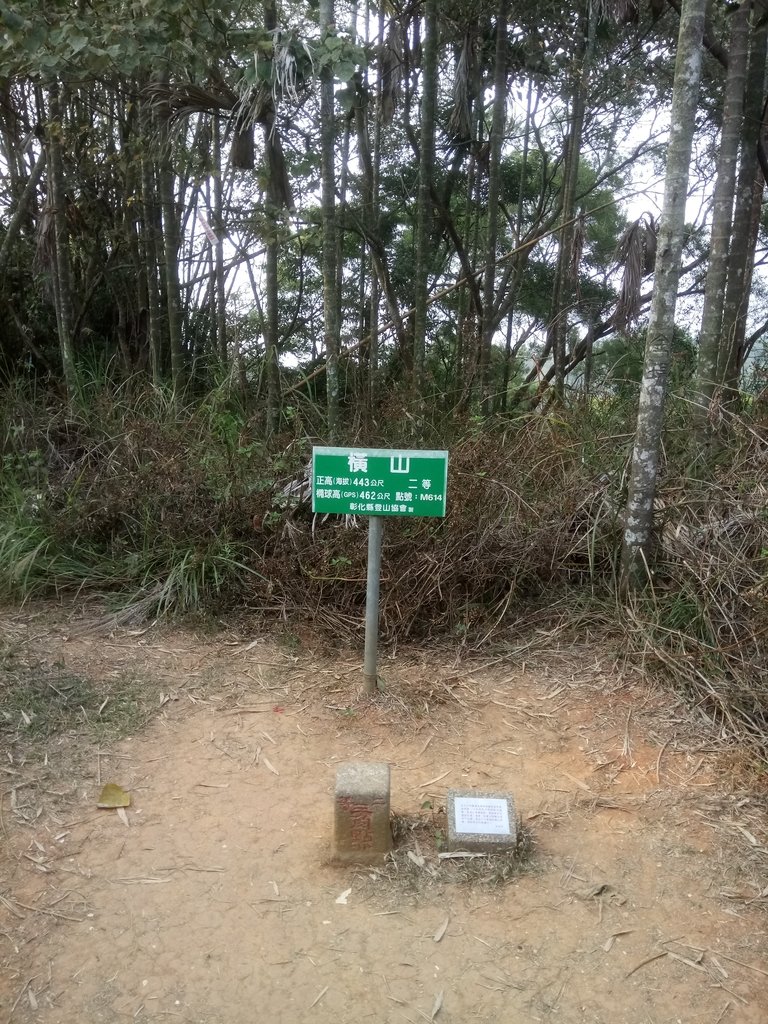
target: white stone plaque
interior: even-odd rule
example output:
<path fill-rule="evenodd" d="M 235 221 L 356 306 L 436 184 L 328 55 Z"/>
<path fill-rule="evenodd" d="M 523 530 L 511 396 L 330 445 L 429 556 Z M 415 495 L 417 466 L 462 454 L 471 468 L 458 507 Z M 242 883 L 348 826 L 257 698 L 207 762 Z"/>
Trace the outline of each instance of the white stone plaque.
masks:
<path fill-rule="evenodd" d="M 511 835 L 507 801 L 503 799 L 456 797 L 454 802 L 455 806 L 455 833 L 506 835 Z"/>

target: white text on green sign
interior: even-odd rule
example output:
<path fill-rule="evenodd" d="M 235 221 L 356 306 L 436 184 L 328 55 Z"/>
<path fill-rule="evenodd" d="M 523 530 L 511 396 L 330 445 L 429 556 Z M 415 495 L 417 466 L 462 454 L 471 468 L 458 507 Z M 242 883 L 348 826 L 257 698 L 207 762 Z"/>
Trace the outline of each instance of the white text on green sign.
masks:
<path fill-rule="evenodd" d="M 312 483 L 312 506 L 315 513 L 355 514 L 391 516 L 422 516 L 441 517 L 445 515 L 446 503 L 448 453 L 444 451 L 422 451 L 328 447 L 314 447 L 313 452 Z"/>

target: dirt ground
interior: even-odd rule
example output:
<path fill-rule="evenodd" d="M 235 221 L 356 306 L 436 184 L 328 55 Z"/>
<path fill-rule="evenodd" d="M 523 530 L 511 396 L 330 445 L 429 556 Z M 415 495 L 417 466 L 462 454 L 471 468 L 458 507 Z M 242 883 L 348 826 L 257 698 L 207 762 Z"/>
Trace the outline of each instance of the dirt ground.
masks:
<path fill-rule="evenodd" d="M 0 754 L 3 847 L 0 856 L 0 1022 L 54 1024 L 180 1021 L 197 1024 L 312 1021 L 321 1024 L 436 1020 L 441 1024 L 553 1021 L 574 1024 L 762 1024 L 768 1019 L 768 822 L 761 799 L 734 791 L 721 748 L 693 713 L 637 676 L 623 677 L 608 655 L 573 646 L 455 666 L 449 655 L 402 651 L 381 666 L 387 690 L 369 703 L 356 699 L 357 659 L 352 653 L 321 657 L 305 643 L 278 643 L 221 632 L 83 629 L 61 612 L 5 612 L 0 632 L 4 648 L 112 687 L 129 678 L 140 683 L 155 711 L 148 725 L 114 744 L 61 736 L 36 744 L 8 740 Z M 409 820 L 421 815 L 423 867 L 400 851 L 382 870 L 333 867 L 328 861 L 335 765 L 348 758 L 387 761 L 392 767 L 392 809 Z M 447 787 L 510 790 L 533 846 L 518 875 L 502 885 L 491 864 L 478 861 L 465 878 L 452 862 L 437 859 L 445 794 Z M 116 781 L 132 794 L 124 822 L 115 811 L 95 809 L 101 782 Z"/>

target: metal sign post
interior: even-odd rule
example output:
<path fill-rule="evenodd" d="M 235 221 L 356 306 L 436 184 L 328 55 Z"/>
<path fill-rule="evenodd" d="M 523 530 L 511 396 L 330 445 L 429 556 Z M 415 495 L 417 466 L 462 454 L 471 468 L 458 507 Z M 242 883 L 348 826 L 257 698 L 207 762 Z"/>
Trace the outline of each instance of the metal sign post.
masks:
<path fill-rule="evenodd" d="M 366 603 L 365 638 L 363 680 L 364 694 L 371 695 L 376 692 L 377 680 L 377 658 L 379 615 L 379 597 L 381 566 L 381 555 L 384 519 L 379 516 L 370 516 L 369 522 Z"/>
<path fill-rule="evenodd" d="M 374 694 L 377 682 L 377 658 L 383 517 L 444 517 L 446 510 L 448 452 L 444 451 L 416 451 L 314 447 L 313 451 L 312 474 L 312 508 L 315 513 L 369 516 L 365 646 L 363 676 L 365 694 Z"/>

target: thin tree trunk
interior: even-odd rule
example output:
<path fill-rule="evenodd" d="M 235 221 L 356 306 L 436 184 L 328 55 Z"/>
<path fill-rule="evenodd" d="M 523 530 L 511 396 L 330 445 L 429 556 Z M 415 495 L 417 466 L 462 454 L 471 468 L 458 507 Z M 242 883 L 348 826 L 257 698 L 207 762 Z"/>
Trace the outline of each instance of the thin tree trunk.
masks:
<path fill-rule="evenodd" d="M 379 306 L 380 294 L 379 283 L 373 262 L 373 252 L 369 245 L 372 267 L 371 274 L 370 315 L 369 371 L 368 378 L 368 406 L 369 418 L 373 418 L 377 394 L 379 351 Z M 382 77 L 380 72 L 377 76 L 376 95 L 376 114 L 373 131 L 373 157 L 372 161 L 370 213 L 372 226 L 378 231 L 380 206 L 379 185 L 381 158 L 381 127 Z M 378 47 L 380 53 L 383 47 L 385 22 L 384 17 L 384 8 L 380 7 L 378 17 Z M 367 10 L 371 9 L 369 0 Z"/>
<path fill-rule="evenodd" d="M 141 191 L 143 255 L 147 279 L 151 376 L 154 384 L 159 385 L 170 369 L 170 347 L 167 326 L 167 313 L 165 277 L 165 265 L 163 253 L 162 214 L 159 192 L 157 162 L 153 153 L 155 133 L 154 120 L 149 102 L 141 101 L 140 122 L 142 134 L 141 149 L 141 165 L 142 187 Z"/>
<path fill-rule="evenodd" d="M 751 167 L 756 171 L 753 179 L 751 195 L 742 198 L 737 188 L 737 208 L 734 223 L 734 240 L 731 250 L 731 258 L 728 269 L 729 281 L 726 291 L 722 332 L 722 343 L 718 365 L 718 380 L 722 387 L 724 407 L 734 410 L 738 406 L 740 398 L 740 377 L 748 352 L 745 344 L 747 319 L 750 302 L 756 251 L 761 220 L 765 183 L 764 178 L 755 161 Z M 752 201 L 746 206 L 748 197 Z"/>
<path fill-rule="evenodd" d="M 30 208 L 36 196 L 39 184 L 46 166 L 47 155 L 44 147 L 39 154 L 27 180 L 14 212 L 7 227 L 0 250 L 0 276 L 4 273 L 14 244 L 29 213 Z"/>
<path fill-rule="evenodd" d="M 654 507 L 668 373 L 671 356 L 678 283 L 680 275 L 688 181 L 702 62 L 702 46 L 707 0 L 683 0 L 676 58 L 663 207 L 655 268 L 653 297 L 647 333 L 644 372 L 641 387 L 629 487 L 622 554 L 623 584 L 632 589 L 646 582 L 650 570 Z"/>
<path fill-rule="evenodd" d="M 513 315 L 511 311 L 507 318 L 502 382 L 502 386 L 494 404 L 496 411 L 505 412 L 507 407 L 509 383 L 511 374 L 512 355 Z"/>
<path fill-rule="evenodd" d="M 413 358 L 413 393 L 423 399 L 425 384 L 424 379 L 428 304 L 428 278 L 430 263 L 430 241 L 432 222 L 432 201 L 430 192 L 434 170 L 438 59 L 439 46 L 438 31 L 438 0 L 425 0 L 425 31 L 423 77 L 421 102 L 420 149 L 415 234 L 414 313 Z"/>
<path fill-rule="evenodd" d="M 77 373 L 75 363 L 72 330 L 73 316 L 72 278 L 69 247 L 69 236 L 66 214 L 66 200 L 61 146 L 63 129 L 61 100 L 59 84 L 55 81 L 48 88 L 49 110 L 49 123 L 47 132 L 50 200 L 52 210 L 54 230 L 54 266 L 53 281 L 59 344 L 65 385 L 68 401 L 74 402 L 77 395 Z"/>
<path fill-rule="evenodd" d="M 528 162 L 532 117 L 533 83 L 529 80 L 527 94 L 526 115 L 518 192 L 517 207 L 514 226 L 513 250 L 519 246 L 522 233 L 523 209 Z M 511 339 L 514 305 L 511 305 L 507 313 L 508 323 L 504 365 L 501 410 L 506 412 L 509 398 L 508 392 L 511 375 L 512 356 Z"/>
<path fill-rule="evenodd" d="M 710 252 L 705 288 L 699 344 L 696 391 L 697 429 L 700 442 L 705 442 L 709 434 L 709 408 L 717 383 L 718 356 L 722 341 L 723 312 L 731 242 L 736 172 L 744 109 L 744 88 L 747 75 L 747 65 L 751 0 L 742 0 L 738 8 L 729 16 L 731 31 L 717 174 L 714 192 Z"/>
<path fill-rule="evenodd" d="M 279 343 L 279 276 L 278 271 L 281 188 L 272 164 L 269 174 L 266 209 L 269 233 L 266 241 L 265 280 L 265 360 L 264 367 L 266 378 L 267 399 L 266 412 L 266 434 L 271 437 L 278 429 L 280 413 L 280 387 L 278 347 Z M 267 31 L 272 32 L 278 27 L 276 0 L 264 0 L 264 24 Z M 265 149 L 269 149 L 274 128 L 274 110 L 264 126 Z"/>
<path fill-rule="evenodd" d="M 723 386 L 724 404 L 733 406 L 737 401 L 739 378 L 745 356 L 744 342 L 765 179 L 758 165 L 757 150 L 761 126 L 768 43 L 768 26 L 765 3 L 755 4 L 745 97 L 745 107 L 738 176 L 736 181 L 732 237 L 727 269 L 727 278 L 716 380 Z"/>
<path fill-rule="evenodd" d="M 564 399 L 566 370 L 569 311 L 573 300 L 578 269 L 573 260 L 576 198 L 589 75 L 589 66 L 595 27 L 595 18 L 591 3 L 587 0 L 585 13 L 580 17 L 575 45 L 570 117 L 570 131 L 566 142 L 563 172 L 563 192 L 561 216 L 563 224 L 560 234 L 559 249 L 551 312 L 552 352 L 555 370 L 555 391 L 558 402 Z"/>
<path fill-rule="evenodd" d="M 279 422 L 280 404 L 278 358 L 279 320 L 279 291 L 278 258 L 279 245 L 275 234 L 274 240 L 270 239 L 267 245 L 265 270 L 266 274 L 266 288 L 265 305 L 266 313 L 265 336 L 265 367 L 267 391 L 267 411 L 266 418 L 267 434 L 270 436 L 276 432 Z M 273 205 L 266 208 L 271 211 L 276 220 L 280 213 Z"/>
<path fill-rule="evenodd" d="M 340 431 L 339 412 L 339 373 L 340 323 L 337 284 L 336 249 L 337 231 L 335 189 L 335 149 L 334 80 L 332 67 L 326 65 L 321 69 L 320 82 L 322 250 L 323 301 L 324 311 L 324 339 L 327 363 L 327 424 L 330 441 L 337 440 Z M 320 0 L 319 9 L 320 33 L 324 38 L 334 31 L 334 0 Z"/>
<path fill-rule="evenodd" d="M 507 20 L 508 0 L 499 0 L 496 21 L 496 40 L 492 121 L 490 137 L 490 159 L 488 185 L 487 231 L 484 279 L 483 284 L 483 311 L 481 333 L 480 372 L 483 416 L 489 415 L 492 408 L 491 383 L 491 361 L 493 337 L 496 327 L 494 314 L 499 212 L 499 197 L 501 178 L 501 157 L 506 118 L 507 46 Z M 510 317 L 507 351 L 511 346 L 511 321 Z"/>
<path fill-rule="evenodd" d="M 216 241 L 214 245 L 215 275 L 216 344 L 218 355 L 222 365 L 226 367 L 228 363 L 228 350 L 224 256 L 224 241 L 225 229 L 223 191 L 223 176 L 222 143 L 220 118 L 217 112 L 212 119 L 214 150 L 214 178 L 213 182 L 214 202 L 214 217 L 216 232 Z"/>
<path fill-rule="evenodd" d="M 165 130 L 161 138 L 161 149 L 159 161 L 158 180 L 162 218 L 162 237 L 168 337 L 170 354 L 172 386 L 175 394 L 179 395 L 184 385 L 184 372 L 179 275 L 179 256 L 180 236 L 175 191 L 175 176 L 171 155 L 171 140 Z"/>
<path fill-rule="evenodd" d="M 342 211 L 341 217 L 337 218 L 335 265 L 336 271 L 336 291 L 340 332 L 344 322 L 343 293 L 344 247 L 345 225 L 343 212 L 346 208 L 349 179 L 349 162 L 351 127 L 350 120 L 346 118 L 341 138 L 338 193 L 337 197 L 338 209 Z"/>
<path fill-rule="evenodd" d="M 472 268 L 477 268 L 480 250 L 480 186 L 481 174 L 478 157 L 483 141 L 483 100 L 479 97 L 473 101 L 470 120 L 473 135 L 470 144 L 470 159 L 467 172 L 466 209 L 465 219 L 466 247 L 469 254 L 469 263 Z M 471 403 L 482 401 L 482 393 L 479 383 L 479 365 L 481 340 L 480 321 L 476 307 L 472 305 L 467 288 L 462 290 L 460 312 L 460 335 L 463 352 L 464 371 L 463 390 L 457 405 L 458 410 L 465 411 Z"/>

